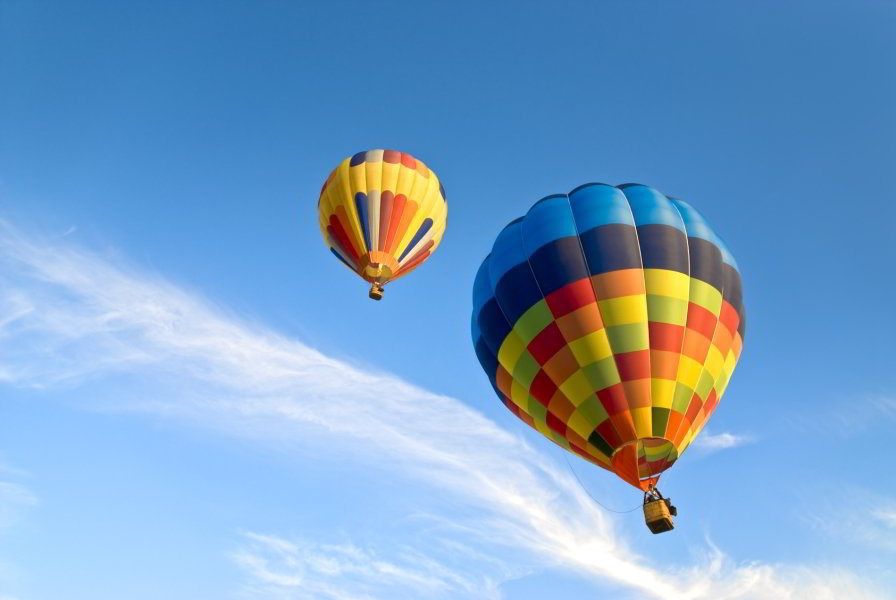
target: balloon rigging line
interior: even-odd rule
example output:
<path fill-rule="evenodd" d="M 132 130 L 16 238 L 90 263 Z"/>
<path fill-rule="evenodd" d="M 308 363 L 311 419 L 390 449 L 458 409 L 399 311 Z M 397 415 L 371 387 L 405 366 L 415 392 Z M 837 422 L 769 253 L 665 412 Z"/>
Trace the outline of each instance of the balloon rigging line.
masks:
<path fill-rule="evenodd" d="M 639 502 L 635 507 L 627 510 L 616 510 L 608 507 L 596 499 L 584 485 L 572 467 L 566 452 L 562 452 L 565 461 L 569 469 L 584 492 L 597 504 L 606 510 L 613 513 L 620 514 L 625 514 L 633 512 L 642 507 L 643 503 Z"/>

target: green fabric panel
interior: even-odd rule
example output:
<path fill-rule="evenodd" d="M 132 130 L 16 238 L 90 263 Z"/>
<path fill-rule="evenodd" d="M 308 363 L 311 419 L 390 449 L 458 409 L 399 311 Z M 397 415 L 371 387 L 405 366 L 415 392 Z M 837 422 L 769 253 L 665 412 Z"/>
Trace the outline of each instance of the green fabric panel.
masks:
<path fill-rule="evenodd" d="M 652 407 L 652 435 L 656 437 L 662 437 L 665 433 L 666 428 L 668 421 L 670 409 L 659 407 Z"/>
<path fill-rule="evenodd" d="M 610 417 L 595 394 L 585 399 L 579 406 L 576 411 L 584 417 L 588 423 L 595 427 Z"/>
<path fill-rule="evenodd" d="M 705 402 L 711 389 L 713 388 L 714 381 L 710 374 L 704 369 L 698 382 L 696 392 L 699 397 Z"/>
<path fill-rule="evenodd" d="M 672 410 L 684 415 L 687 411 L 688 406 L 694 393 L 692 389 L 682 383 L 678 382 L 676 386 L 675 393 L 673 399 Z"/>
<path fill-rule="evenodd" d="M 649 294 L 647 298 L 648 313 L 650 321 L 674 324 L 682 326 L 686 326 L 688 308 L 686 300 L 666 296 Z"/>
<path fill-rule="evenodd" d="M 614 354 L 649 349 L 649 336 L 647 322 L 643 322 L 607 327 L 606 330 L 610 345 Z"/>
<path fill-rule="evenodd" d="M 582 368 L 586 377 L 595 390 L 601 390 L 616 384 L 621 381 L 619 376 L 614 357 L 611 356 L 586 366 Z"/>
<path fill-rule="evenodd" d="M 523 341 L 527 345 L 546 327 L 554 320 L 545 300 L 542 299 L 527 310 L 512 327 L 519 334 Z"/>
<path fill-rule="evenodd" d="M 530 396 L 527 411 L 534 420 L 544 423 L 546 420 L 547 408 L 536 400 L 535 398 Z"/>
<path fill-rule="evenodd" d="M 520 383 L 528 390 L 531 384 L 541 367 L 528 351 L 522 354 L 515 366 L 512 375 L 513 379 Z"/>

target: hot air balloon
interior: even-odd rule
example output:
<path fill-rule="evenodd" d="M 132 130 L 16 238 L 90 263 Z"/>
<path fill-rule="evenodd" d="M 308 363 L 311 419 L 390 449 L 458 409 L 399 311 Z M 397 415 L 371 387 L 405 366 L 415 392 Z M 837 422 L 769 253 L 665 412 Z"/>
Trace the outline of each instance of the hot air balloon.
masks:
<path fill-rule="evenodd" d="M 438 247 L 445 229 L 447 209 L 444 190 L 435 174 L 426 165 L 409 154 L 391 150 L 371 150 L 358 153 L 346 159 L 332 171 L 322 187 L 318 204 L 320 231 L 332 253 L 350 269 L 371 284 L 369 297 L 376 300 L 382 299 L 385 284 L 405 275 L 423 263 Z"/>
<path fill-rule="evenodd" d="M 653 502 L 662 498 L 655 487 L 662 473 L 671 467 L 700 432 L 721 399 L 743 348 L 745 317 L 740 275 L 733 257 L 698 212 L 689 205 L 638 183 L 615 186 L 593 183 L 538 201 L 525 216 L 510 222 L 498 236 L 476 275 L 473 292 L 472 336 L 476 354 L 500 400 L 517 417 L 560 446 L 609 471 L 646 493 L 644 513 L 664 508 L 668 523 L 655 525 L 671 529 L 670 502 Z"/>

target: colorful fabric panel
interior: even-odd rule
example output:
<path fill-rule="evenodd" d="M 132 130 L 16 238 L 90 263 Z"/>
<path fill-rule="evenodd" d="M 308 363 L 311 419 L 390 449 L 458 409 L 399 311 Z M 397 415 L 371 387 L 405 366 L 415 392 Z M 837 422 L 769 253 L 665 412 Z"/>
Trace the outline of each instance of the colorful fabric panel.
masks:
<path fill-rule="evenodd" d="M 511 222 L 497 237 L 474 282 L 471 330 L 476 354 L 499 398 L 516 416 L 562 447 L 610 471 L 642 490 L 673 464 L 692 441 L 717 406 L 741 353 L 745 324 L 740 275 L 729 252 L 698 213 L 686 203 L 670 198 L 647 186 L 588 184 L 565 194 L 549 196 L 536 203 L 524 217 Z"/>

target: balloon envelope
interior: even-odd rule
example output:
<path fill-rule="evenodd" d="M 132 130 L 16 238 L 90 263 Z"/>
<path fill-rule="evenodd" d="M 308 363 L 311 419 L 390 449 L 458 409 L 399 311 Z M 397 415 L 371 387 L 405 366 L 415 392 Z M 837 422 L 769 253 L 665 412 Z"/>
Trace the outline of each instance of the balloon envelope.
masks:
<path fill-rule="evenodd" d="M 644 490 L 675 462 L 710 418 L 727 386 L 742 349 L 745 323 L 740 274 L 732 256 L 700 215 L 687 204 L 639 184 L 622 185 L 587 184 L 568 193 L 545 197 L 501 232 L 477 273 L 473 293 L 472 336 L 477 355 L 499 398 L 519 418 L 556 443 Z"/>
<path fill-rule="evenodd" d="M 426 165 L 409 154 L 391 150 L 373 150 L 358 153 L 344 160 L 328 177 L 321 190 L 318 206 L 320 230 L 331 252 L 344 264 L 368 282 L 381 285 L 407 274 L 425 261 L 438 246 L 445 229 L 447 210 L 444 191 L 437 177 Z"/>

